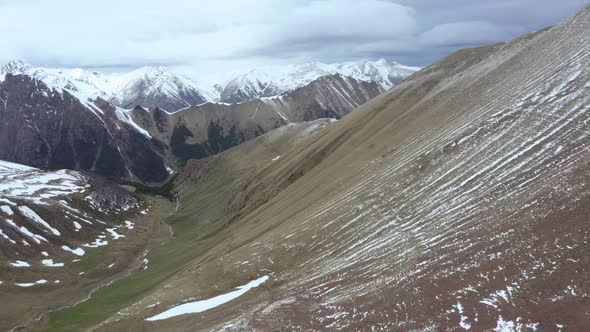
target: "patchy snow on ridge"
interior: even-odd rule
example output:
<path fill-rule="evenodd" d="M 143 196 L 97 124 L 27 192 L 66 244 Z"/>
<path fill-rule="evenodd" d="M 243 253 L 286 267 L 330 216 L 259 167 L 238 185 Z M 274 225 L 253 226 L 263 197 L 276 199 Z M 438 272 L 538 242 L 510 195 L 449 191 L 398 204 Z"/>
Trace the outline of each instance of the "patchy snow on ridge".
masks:
<path fill-rule="evenodd" d="M 30 167 L 0 160 L 0 198 L 8 199 L 19 199 L 41 204 L 47 199 L 54 198 L 63 195 L 87 191 L 88 185 L 83 184 L 84 180 L 80 174 L 72 171 L 44 171 Z M 9 208 L 3 206 L 1 209 L 8 214 Z M 25 208 L 22 212 L 26 213 L 30 212 Z M 34 218 L 36 216 L 29 214 Z"/>
<path fill-rule="evenodd" d="M 60 237 L 61 233 L 40 217 L 37 213 L 27 206 L 19 206 L 19 210 L 27 217 L 32 220 L 40 224 L 46 228 L 54 234 L 55 235 Z"/>

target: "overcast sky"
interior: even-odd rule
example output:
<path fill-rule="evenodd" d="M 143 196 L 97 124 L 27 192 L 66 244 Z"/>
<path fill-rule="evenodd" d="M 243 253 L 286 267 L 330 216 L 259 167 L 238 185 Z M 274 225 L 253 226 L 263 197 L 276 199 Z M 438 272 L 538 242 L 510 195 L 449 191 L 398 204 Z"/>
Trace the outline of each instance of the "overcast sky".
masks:
<path fill-rule="evenodd" d="M 574 13 L 590 1 L 586 0 L 313 0 L 167 0 L 163 1 L 137 0 L 0 0 L 0 30 L 2 37 L 0 63 L 20 59 L 36 66 L 94 68 L 107 71 L 120 70 L 147 65 L 163 65 L 191 71 L 193 77 L 211 77 L 263 64 L 294 63 L 315 60 L 329 63 L 364 58 L 373 59 L 386 58 L 410 65 L 424 66 L 456 49 L 508 40 L 525 33 L 555 24 Z"/>

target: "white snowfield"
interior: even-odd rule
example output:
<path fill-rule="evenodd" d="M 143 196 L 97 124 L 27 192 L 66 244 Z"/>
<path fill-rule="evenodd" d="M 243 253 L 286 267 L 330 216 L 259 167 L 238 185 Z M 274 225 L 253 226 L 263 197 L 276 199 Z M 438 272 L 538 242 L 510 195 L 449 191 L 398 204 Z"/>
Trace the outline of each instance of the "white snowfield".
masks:
<path fill-rule="evenodd" d="M 0 160 L 0 202 L 6 203 L 10 205 L 11 199 L 17 199 L 30 201 L 36 204 L 43 204 L 48 199 L 64 196 L 75 193 L 84 193 L 89 187 L 81 174 L 70 171 L 62 171 L 48 172 L 26 166 Z M 3 206 L 2 211 L 8 210 L 8 207 Z"/>
<path fill-rule="evenodd" d="M 261 285 L 269 279 L 269 276 L 263 276 L 246 284 L 238 287 L 234 291 L 221 295 L 205 300 L 186 303 L 172 308 L 159 314 L 145 319 L 148 321 L 153 321 L 166 319 L 186 314 L 195 313 L 199 313 L 219 306 L 239 297 L 252 289 Z"/>
<path fill-rule="evenodd" d="M 14 262 L 11 262 L 10 264 L 11 266 L 16 267 L 30 267 L 30 264 L 27 262 L 18 260 Z"/>
<path fill-rule="evenodd" d="M 73 249 L 65 245 L 63 245 L 62 248 L 63 250 L 68 251 L 78 256 L 83 256 L 85 253 L 86 252 L 82 249 L 81 248 Z"/>

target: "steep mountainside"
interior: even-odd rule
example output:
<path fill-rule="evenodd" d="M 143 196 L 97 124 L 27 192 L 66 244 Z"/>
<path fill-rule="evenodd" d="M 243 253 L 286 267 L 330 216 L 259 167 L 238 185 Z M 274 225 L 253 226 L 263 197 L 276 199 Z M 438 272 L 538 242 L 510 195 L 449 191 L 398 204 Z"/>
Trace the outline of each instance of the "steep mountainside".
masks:
<path fill-rule="evenodd" d="M 96 330 L 185 330 L 197 327 L 203 330 L 501 330 L 585 330 L 590 322 L 589 244 L 590 162 L 590 6 L 558 26 L 505 43 L 460 51 L 432 65 L 313 136 L 272 158 L 237 147 L 215 158 L 221 164 L 197 163 L 181 178 L 180 209 L 170 220 L 184 239 L 169 245 L 192 245 L 191 250 L 179 249 L 187 263 L 160 265 L 172 273 L 149 288 L 132 304 L 120 301 L 89 322 L 83 319 L 114 293 L 105 292 L 74 309 L 51 315 L 47 323 L 55 329 L 68 319 L 82 326 L 104 322 Z M 181 185 L 189 180 L 197 184 L 189 191 Z M 231 165 L 250 166 L 247 172 Z"/>
<path fill-rule="evenodd" d="M 134 180 L 150 183 L 159 183 L 165 181 L 170 175 L 163 157 L 165 145 L 151 138 L 147 132 L 136 125 L 127 111 L 112 106 L 104 101 L 91 102 L 87 99 L 79 99 L 65 90 L 51 89 L 43 82 L 25 75 L 9 75 L 0 84 L 0 159 L 42 168 L 55 169 L 67 168 L 91 171 L 104 176 Z"/>
<path fill-rule="evenodd" d="M 174 113 L 170 113 L 157 109 L 151 109 L 149 113 L 139 107 L 132 112 L 134 122 L 147 130 L 151 136 L 162 142 L 169 142 L 171 157 L 184 161 L 191 158 L 203 158 L 209 155 L 215 154 L 274 129 L 289 123 L 314 120 L 322 118 L 341 118 L 369 100 L 381 94 L 383 90 L 377 83 L 361 81 L 340 75 L 331 75 L 322 77 L 283 96 L 272 98 L 261 98 L 238 104 L 208 103 L 188 108 Z"/>
<path fill-rule="evenodd" d="M 410 67 L 382 59 L 377 61 L 362 60 L 337 64 L 327 64 L 315 62 L 279 67 L 261 67 L 240 75 L 224 84 L 216 86 L 219 96 L 219 101 L 230 103 L 242 102 L 258 98 L 282 95 L 288 92 L 304 86 L 321 77 L 338 74 L 350 77 L 360 81 L 369 81 L 377 83 L 386 91 L 421 68 Z"/>

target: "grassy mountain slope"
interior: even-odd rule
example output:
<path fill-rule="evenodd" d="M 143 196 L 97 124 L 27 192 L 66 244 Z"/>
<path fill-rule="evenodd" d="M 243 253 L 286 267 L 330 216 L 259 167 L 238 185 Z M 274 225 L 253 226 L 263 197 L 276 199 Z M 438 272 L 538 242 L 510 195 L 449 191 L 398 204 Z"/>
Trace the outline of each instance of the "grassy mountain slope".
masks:
<path fill-rule="evenodd" d="M 257 171 L 273 163 L 275 158 L 302 141 L 317 134 L 319 130 L 330 124 L 331 120 L 322 119 L 312 122 L 287 125 L 218 155 L 199 161 L 193 161 L 187 165 L 184 176 L 177 185 L 180 202 L 177 212 L 167 220 L 174 228 L 173 237 L 162 245 L 151 249 L 148 259 L 148 268 L 97 291 L 90 300 L 69 309 L 50 314 L 41 321 L 39 325 L 32 325 L 33 329 L 43 328 L 52 331 L 76 331 L 91 327 L 110 317 L 112 321 L 118 321 L 129 309 L 120 310 L 137 303 L 141 307 L 151 304 L 150 292 L 160 286 L 175 275 L 193 267 L 211 262 L 215 256 L 208 252 L 222 241 L 228 245 L 220 249 L 220 255 L 233 247 L 229 241 L 225 242 L 231 231 L 231 214 L 225 208 L 242 181 Z M 128 328 L 139 328 L 134 322 Z M 113 330 L 108 324 L 104 329 Z"/>

